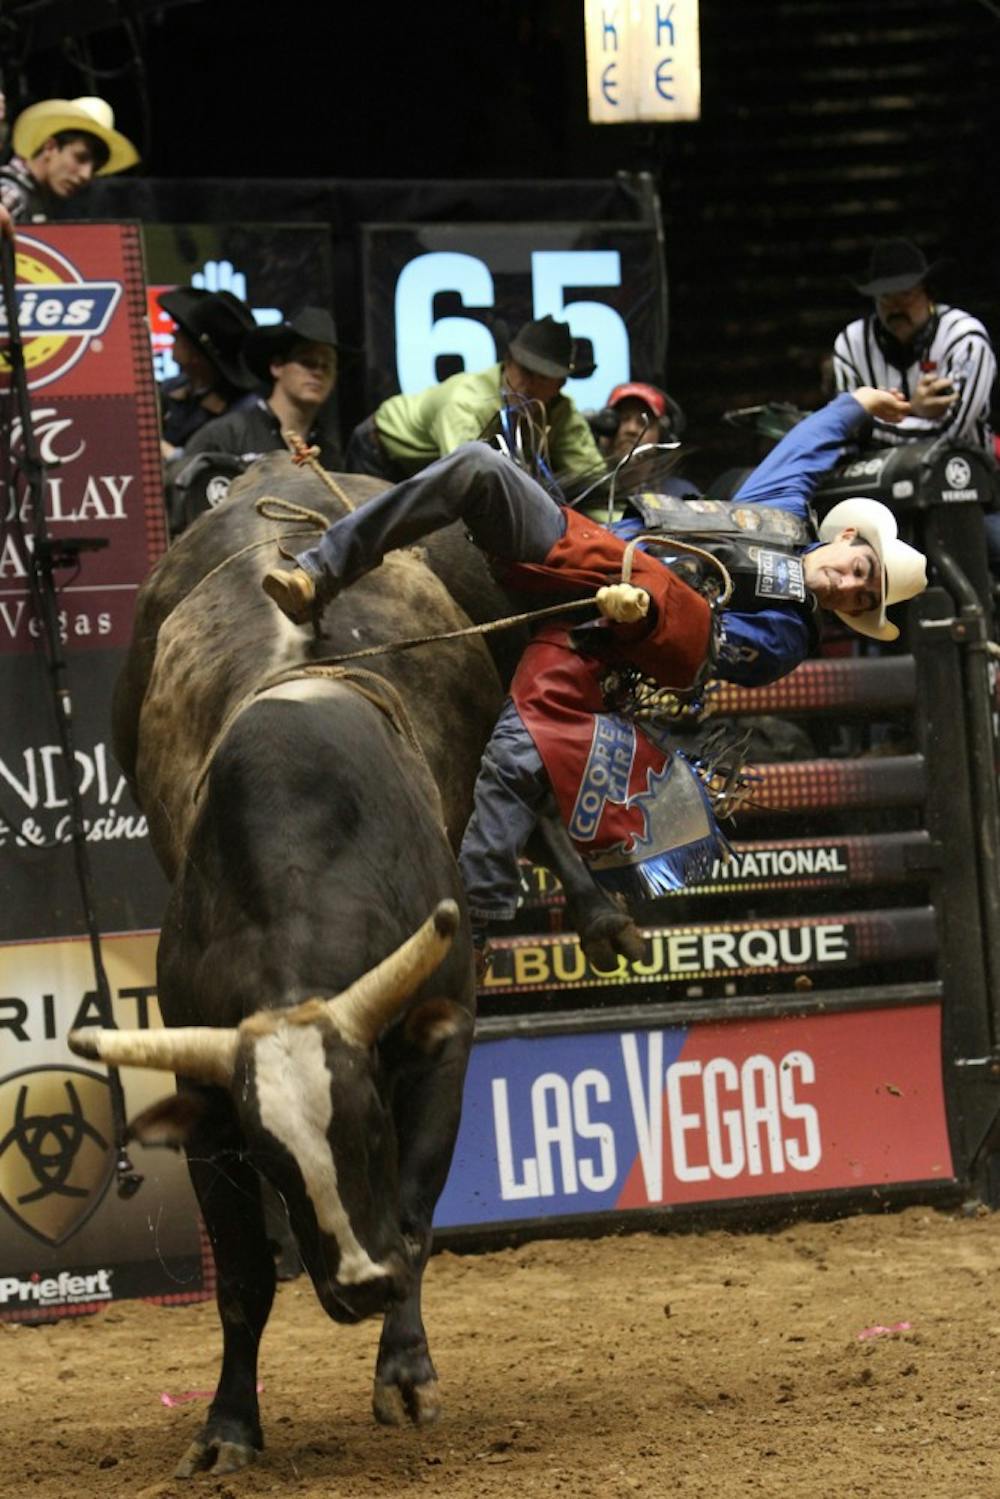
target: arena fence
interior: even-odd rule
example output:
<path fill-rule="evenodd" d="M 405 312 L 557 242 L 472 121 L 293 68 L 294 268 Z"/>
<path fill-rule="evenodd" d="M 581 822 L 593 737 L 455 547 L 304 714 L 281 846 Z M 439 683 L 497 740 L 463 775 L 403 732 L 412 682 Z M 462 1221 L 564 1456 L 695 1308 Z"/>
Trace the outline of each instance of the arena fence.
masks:
<path fill-rule="evenodd" d="M 793 758 L 750 766 L 753 796 L 732 830 L 734 856 L 701 885 L 649 903 L 642 909 L 643 959 L 595 970 L 562 922 L 561 893 L 545 869 L 528 869 L 516 935 L 501 940 L 481 995 L 481 1015 L 456 1160 L 437 1218 L 445 1241 L 545 1232 L 594 1232 L 621 1224 L 728 1220 L 978 1196 L 995 1201 L 990 1162 L 998 1103 L 998 848 L 995 663 L 990 645 L 992 604 L 981 511 L 993 494 L 994 468 L 981 454 L 925 443 L 862 455 L 830 477 L 818 498 L 821 513 L 846 495 L 865 494 L 891 504 L 908 536 L 929 553 L 936 585 L 910 607 L 898 650 L 830 641 L 824 655 L 772 687 L 752 692 L 725 686 L 711 697 L 711 714 L 754 726 L 756 743 L 788 754 L 790 725 Z"/>
<path fill-rule="evenodd" d="M 603 1231 L 614 1226 L 820 1212 L 903 1200 L 996 1199 L 991 1170 L 1000 1068 L 1000 910 L 991 591 L 984 560 L 981 509 L 992 497 L 994 474 L 981 455 L 920 444 L 858 459 L 824 486 L 823 505 L 860 492 L 890 501 L 933 560 L 935 587 L 911 607 L 899 651 L 828 654 L 763 692 L 718 691 L 712 712 L 749 724 L 771 758 L 754 766 L 754 800 L 731 832 L 736 856 L 698 887 L 643 908 L 643 959 L 598 972 L 563 927 L 560 893 L 545 870 L 525 870 L 525 906 L 484 987 L 460 1141 L 437 1219 L 443 1243 L 517 1234 Z M 135 587 L 165 545 L 154 399 L 142 312 L 149 304 L 136 225 L 32 226 L 24 280 L 56 289 L 67 307 L 90 286 L 102 320 L 71 337 L 40 330 L 31 358 L 36 434 L 52 471 L 46 499 L 54 538 L 104 536 L 111 544 L 61 579 L 60 622 L 74 699 L 75 752 L 67 756 L 57 742 L 28 595 L 23 516 L 6 488 L 0 602 L 0 664 L 7 688 L 0 740 L 0 1320 L 72 1315 L 124 1295 L 185 1302 L 211 1293 L 212 1274 L 182 1162 L 168 1152 L 135 1151 L 143 1189 L 127 1201 L 114 1194 L 113 1108 L 106 1074 L 71 1057 L 65 1036 L 75 1025 L 157 1025 L 154 948 L 166 891 L 107 741 L 111 687 L 122 661 Z M 72 761 L 82 797 L 107 984 L 96 986 L 69 853 L 64 761 Z M 130 1115 L 161 1094 L 164 1080 L 128 1069 L 122 1076 Z"/>

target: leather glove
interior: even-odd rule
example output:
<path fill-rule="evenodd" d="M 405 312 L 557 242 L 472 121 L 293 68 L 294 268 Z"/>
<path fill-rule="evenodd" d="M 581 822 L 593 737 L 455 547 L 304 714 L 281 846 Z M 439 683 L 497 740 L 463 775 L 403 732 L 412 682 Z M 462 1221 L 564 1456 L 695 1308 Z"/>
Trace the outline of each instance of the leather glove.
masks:
<path fill-rule="evenodd" d="M 603 615 L 616 623 L 625 624 L 636 623 L 648 614 L 650 599 L 647 591 L 629 584 L 619 583 L 600 588 L 595 596 L 598 608 Z"/>

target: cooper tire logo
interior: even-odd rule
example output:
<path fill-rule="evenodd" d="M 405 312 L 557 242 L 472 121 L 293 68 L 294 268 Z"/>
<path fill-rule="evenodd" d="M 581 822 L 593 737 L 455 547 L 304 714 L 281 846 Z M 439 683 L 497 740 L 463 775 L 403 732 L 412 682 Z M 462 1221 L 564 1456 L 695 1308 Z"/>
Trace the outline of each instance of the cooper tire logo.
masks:
<path fill-rule="evenodd" d="M 92 340 L 106 330 L 123 293 L 120 282 L 86 281 L 68 259 L 50 246 L 18 234 L 16 260 L 18 324 L 22 336 L 28 389 L 37 390 L 60 378 L 82 358 Z M 0 375 L 8 374 L 11 367 L 6 353 L 0 351 Z M 0 303 L 0 338 L 7 333 L 6 312 Z"/>
<path fill-rule="evenodd" d="M 13 1074 L 0 1083 L 0 1202 L 21 1228 L 48 1245 L 58 1246 L 70 1238 L 97 1207 L 107 1188 L 114 1167 L 113 1136 L 110 1091 L 106 1078 L 79 1068 L 46 1067 Z"/>
<path fill-rule="evenodd" d="M 953 456 L 947 461 L 945 469 L 945 481 L 948 488 L 954 490 L 964 490 L 968 488 L 971 482 L 972 475 L 969 463 L 963 458 L 959 456 Z"/>

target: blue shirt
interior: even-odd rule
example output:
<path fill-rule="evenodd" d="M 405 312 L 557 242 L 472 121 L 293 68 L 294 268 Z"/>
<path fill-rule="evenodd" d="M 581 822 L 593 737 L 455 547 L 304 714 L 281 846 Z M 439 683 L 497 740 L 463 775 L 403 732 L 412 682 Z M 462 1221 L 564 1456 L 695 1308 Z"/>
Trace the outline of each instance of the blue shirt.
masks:
<path fill-rule="evenodd" d="M 852 395 L 842 394 L 787 433 L 732 497 L 735 504 L 763 504 L 787 510 L 810 521 L 809 503 L 822 477 L 843 458 L 861 430 L 871 423 L 867 412 Z M 766 685 L 788 674 L 809 655 L 816 639 L 816 601 L 810 594 L 804 604 L 792 600 L 769 604 L 753 611 L 723 610 L 716 676 L 749 687 Z M 615 534 L 627 540 L 644 529 L 640 519 L 630 516 L 611 527 Z M 818 542 L 801 550 L 810 551 Z"/>

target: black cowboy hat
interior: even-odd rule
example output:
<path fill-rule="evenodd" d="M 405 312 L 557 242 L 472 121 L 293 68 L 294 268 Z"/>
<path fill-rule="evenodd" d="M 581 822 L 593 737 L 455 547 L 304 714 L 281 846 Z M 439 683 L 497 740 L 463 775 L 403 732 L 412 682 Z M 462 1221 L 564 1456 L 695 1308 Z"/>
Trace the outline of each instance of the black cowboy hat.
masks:
<path fill-rule="evenodd" d="M 864 295 L 874 297 L 906 290 L 923 283 L 944 261 L 928 263 L 922 251 L 910 241 L 901 238 L 881 240 L 874 244 L 864 281 L 851 280 L 856 289 Z"/>
<path fill-rule="evenodd" d="M 280 323 L 255 328 L 246 338 L 243 347 L 243 358 L 248 367 L 260 381 L 266 382 L 271 379 L 270 365 L 273 360 L 285 356 L 296 343 L 304 342 L 325 344 L 334 348 L 338 347 L 336 326 L 333 318 L 327 310 L 307 305 Z"/>
<path fill-rule="evenodd" d="M 542 319 L 525 323 L 509 344 L 509 356 L 526 369 L 550 378 L 565 379 L 578 371 L 574 362 L 574 342 L 568 324 L 556 321 L 549 314 Z"/>
<path fill-rule="evenodd" d="M 181 286 L 158 296 L 159 305 L 200 349 L 230 384 L 241 390 L 251 390 L 256 382 L 248 373 L 240 355 L 241 348 L 248 331 L 256 326 L 252 312 L 244 302 L 228 291 L 210 292 L 200 288 Z"/>

